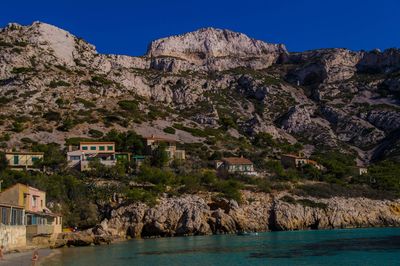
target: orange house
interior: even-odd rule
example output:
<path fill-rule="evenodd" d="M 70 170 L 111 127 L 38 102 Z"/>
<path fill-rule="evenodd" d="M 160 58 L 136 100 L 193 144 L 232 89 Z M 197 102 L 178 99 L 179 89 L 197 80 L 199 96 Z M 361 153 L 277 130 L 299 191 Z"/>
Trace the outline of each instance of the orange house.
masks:
<path fill-rule="evenodd" d="M 14 205 L 23 207 L 25 212 L 24 223 L 27 227 L 27 236 L 41 234 L 56 234 L 61 232 L 62 226 L 62 216 L 52 213 L 46 206 L 46 192 L 40 190 L 36 188 L 18 183 L 13 186 L 6 189 L 0 193 L 0 203 Z"/>

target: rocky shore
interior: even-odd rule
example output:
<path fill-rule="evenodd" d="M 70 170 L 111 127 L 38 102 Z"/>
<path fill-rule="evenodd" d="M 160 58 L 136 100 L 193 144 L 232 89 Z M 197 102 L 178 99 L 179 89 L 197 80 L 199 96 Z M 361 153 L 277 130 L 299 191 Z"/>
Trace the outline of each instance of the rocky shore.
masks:
<path fill-rule="evenodd" d="M 142 203 L 123 205 L 112 207 L 107 211 L 108 217 L 97 226 L 85 232 L 62 234 L 56 242 L 55 247 L 68 246 L 76 246 L 109 243 L 113 240 L 142 237 L 162 237 L 196 235 L 227 234 L 248 231 L 269 231 L 348 228 L 400 226 L 400 200 L 375 200 L 364 198 L 351 198 L 335 197 L 328 199 L 319 199 L 308 197 L 297 197 L 286 193 L 270 194 L 243 191 L 243 202 L 239 204 L 233 200 L 227 200 L 211 194 L 185 195 L 180 197 L 166 198 L 161 198 L 158 204 L 152 207 Z"/>

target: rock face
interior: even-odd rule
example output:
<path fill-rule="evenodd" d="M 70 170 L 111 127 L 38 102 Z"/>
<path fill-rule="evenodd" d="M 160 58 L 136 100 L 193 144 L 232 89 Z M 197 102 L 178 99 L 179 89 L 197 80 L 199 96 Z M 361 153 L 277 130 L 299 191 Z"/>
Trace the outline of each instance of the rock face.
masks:
<path fill-rule="evenodd" d="M 209 69 L 217 69 L 219 70 L 232 68 L 232 65 L 241 66 L 259 65 L 259 68 L 265 68 L 278 60 L 280 56 L 287 54 L 285 46 L 281 44 L 269 44 L 259 40 L 252 39 L 243 34 L 225 30 L 210 28 L 205 28 L 196 31 L 181 35 L 169 37 L 153 41 L 148 48 L 147 57 L 166 57 L 182 59 L 195 65 L 200 66 L 204 66 Z M 153 61 L 153 66 L 159 68 L 167 69 L 171 67 L 166 59 L 161 61 Z M 178 60 L 174 60 L 174 64 L 186 64 Z M 245 60 L 250 60 L 247 64 Z"/>
<path fill-rule="evenodd" d="M 347 79 L 352 77 L 357 70 L 357 65 L 364 53 L 359 52 L 355 52 L 345 49 L 325 49 L 323 50 L 308 51 L 303 53 L 298 53 L 291 55 L 291 61 L 298 63 L 300 66 L 290 73 L 294 79 L 299 81 L 302 84 L 312 84 L 324 82 L 329 83 Z"/>
<path fill-rule="evenodd" d="M 399 129 L 400 71 L 400 52 L 396 48 L 383 51 L 351 51 L 347 49 L 322 49 L 297 53 L 289 53 L 283 45 L 266 43 L 232 31 L 208 28 L 151 42 L 145 55 L 140 57 L 98 54 L 94 46 L 66 31 L 45 23 L 35 22 L 31 25 L 25 26 L 13 23 L 0 30 L 0 140 L 0 147 L 5 148 L 23 147 L 22 138 L 46 143 L 55 142 L 63 145 L 66 138 L 73 136 L 88 137 L 90 129 L 100 130 L 106 132 L 113 128 L 143 132 L 162 132 L 165 128 L 180 124 L 197 130 L 191 132 L 178 129 L 172 138 L 185 142 L 205 142 L 206 138 L 197 133 L 201 130 L 211 132 L 224 127 L 229 132 L 236 130 L 232 136 L 238 139 L 243 138 L 250 143 L 258 133 L 269 133 L 275 138 L 295 144 L 297 140 L 330 149 L 335 148 L 349 151 L 354 148 L 359 151 L 359 157 L 367 163 L 371 162 L 371 154 L 382 154 L 382 158 L 398 158 L 399 150 L 394 137 Z M 208 143 L 206 148 L 230 147 L 229 139 L 224 137 L 217 143 Z M 120 106 L 119 101 L 134 101 L 131 113 Z M 22 123 L 22 128 L 15 130 L 14 126 Z M 51 114 L 58 116 L 63 119 L 54 119 Z"/>
<path fill-rule="evenodd" d="M 178 198 L 162 198 L 159 204 L 153 207 L 142 204 L 134 204 L 115 208 L 109 213 L 109 217 L 93 229 L 94 235 L 110 236 L 122 238 L 129 237 L 154 237 L 234 233 L 244 231 L 263 231 L 342 228 L 392 226 L 400 226 L 400 201 L 374 200 L 362 198 L 338 198 L 324 199 L 306 198 L 293 196 L 293 201 L 287 201 L 288 195 L 284 193 L 272 196 L 267 194 L 244 191 L 244 203 L 240 204 L 221 198 L 213 198 L 208 195 L 188 195 Z"/>

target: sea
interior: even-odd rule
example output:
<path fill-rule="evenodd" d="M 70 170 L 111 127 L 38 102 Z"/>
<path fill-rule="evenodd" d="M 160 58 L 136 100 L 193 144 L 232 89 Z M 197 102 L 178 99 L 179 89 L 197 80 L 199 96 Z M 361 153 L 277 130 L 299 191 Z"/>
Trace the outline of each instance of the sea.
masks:
<path fill-rule="evenodd" d="M 116 243 L 109 245 L 69 248 L 60 249 L 57 254 L 43 261 L 41 265 L 64 265 L 85 266 L 94 265 L 98 266 L 109 265 L 146 265 L 151 266 L 164 265 L 263 265 L 267 266 L 278 265 L 322 265 L 327 266 L 332 265 L 336 266 L 345 265 L 400 265 L 400 228 L 371 228 L 367 229 L 356 229 L 297 231 L 269 232 L 254 234 L 230 235 L 196 236 L 147 239 L 137 239 Z"/>

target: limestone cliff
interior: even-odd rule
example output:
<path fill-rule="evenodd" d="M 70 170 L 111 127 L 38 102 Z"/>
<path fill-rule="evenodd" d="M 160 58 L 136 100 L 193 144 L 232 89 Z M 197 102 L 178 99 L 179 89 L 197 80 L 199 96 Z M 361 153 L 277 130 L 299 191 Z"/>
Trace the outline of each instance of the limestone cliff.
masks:
<path fill-rule="evenodd" d="M 92 234 L 108 237 L 120 238 L 131 237 L 154 237 L 234 233 L 244 231 L 267 231 L 290 230 L 325 229 L 367 227 L 400 226 L 400 200 L 374 200 L 363 198 L 349 198 L 335 197 L 328 199 L 319 199 L 308 197 L 291 196 L 286 193 L 268 194 L 243 191 L 244 202 L 240 204 L 234 201 L 221 198 L 214 198 L 210 194 L 188 195 L 176 198 L 162 198 L 156 206 L 150 207 L 141 203 L 118 206 L 108 210 L 108 217 L 100 224 L 92 230 Z"/>

